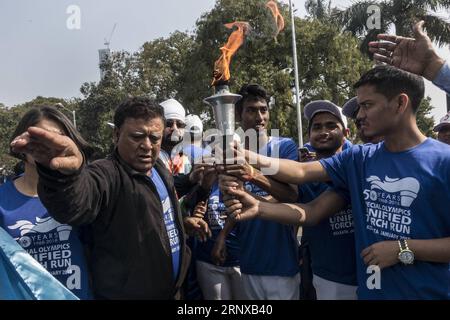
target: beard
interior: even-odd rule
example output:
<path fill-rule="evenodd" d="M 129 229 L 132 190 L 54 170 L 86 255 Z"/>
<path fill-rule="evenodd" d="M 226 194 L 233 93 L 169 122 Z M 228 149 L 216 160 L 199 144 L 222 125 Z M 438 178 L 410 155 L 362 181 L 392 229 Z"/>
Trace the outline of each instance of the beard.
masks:
<path fill-rule="evenodd" d="M 164 146 L 164 149 L 171 149 L 181 142 L 182 142 L 183 138 L 184 137 L 174 132 L 171 134 L 163 137 L 162 145 Z"/>
<path fill-rule="evenodd" d="M 322 154 L 335 154 L 342 144 L 337 141 L 337 142 L 330 144 L 326 145 L 322 145 L 318 146 L 312 144 L 313 147 L 317 153 Z"/>

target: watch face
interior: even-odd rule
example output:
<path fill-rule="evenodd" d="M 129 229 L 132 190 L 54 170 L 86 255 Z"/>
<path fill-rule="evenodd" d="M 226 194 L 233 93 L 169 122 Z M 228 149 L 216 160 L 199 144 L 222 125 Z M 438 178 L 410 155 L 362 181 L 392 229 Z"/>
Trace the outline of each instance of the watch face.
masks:
<path fill-rule="evenodd" d="M 412 264 L 414 260 L 414 255 L 412 251 L 408 250 L 403 250 L 399 255 L 399 259 L 402 263 L 407 264 Z"/>

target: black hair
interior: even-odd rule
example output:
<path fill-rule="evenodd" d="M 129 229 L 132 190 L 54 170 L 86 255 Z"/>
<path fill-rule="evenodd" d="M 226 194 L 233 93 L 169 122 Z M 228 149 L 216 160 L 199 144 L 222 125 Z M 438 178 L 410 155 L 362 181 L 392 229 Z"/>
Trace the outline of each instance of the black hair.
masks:
<path fill-rule="evenodd" d="M 164 125 L 165 125 L 164 109 L 153 100 L 145 97 L 129 97 L 119 105 L 116 109 L 114 116 L 114 122 L 115 128 L 119 129 L 123 124 L 127 118 L 142 119 L 146 120 L 156 118 L 161 118 Z"/>
<path fill-rule="evenodd" d="M 245 101 L 255 101 L 262 100 L 266 101 L 267 105 L 269 104 L 270 98 L 270 97 L 265 89 L 265 88 L 260 85 L 256 84 L 247 84 L 242 86 L 238 93 L 238 94 L 242 96 L 242 97 L 236 104 L 236 114 L 240 117 L 243 111 L 243 105 Z"/>
<path fill-rule="evenodd" d="M 385 65 L 380 65 L 372 69 L 363 75 L 362 75 L 360 79 L 354 86 L 355 89 L 365 85 L 373 85 L 376 91 L 390 99 L 402 93 L 406 93 L 410 98 L 413 111 L 416 113 L 424 96 L 425 87 L 423 78 L 421 77 L 394 67 Z"/>
<path fill-rule="evenodd" d="M 44 106 L 35 106 L 25 113 L 19 122 L 10 140 L 10 143 L 15 138 L 25 132 L 29 127 L 34 126 L 44 119 L 55 121 L 63 127 L 64 134 L 74 141 L 80 150 L 82 152 L 88 155 L 91 151 L 91 147 L 89 145 L 80 134 L 69 119 L 60 111 L 55 108 L 57 107 L 42 105 Z M 10 146 L 10 155 L 26 162 L 26 157 L 24 154 L 13 152 Z"/>

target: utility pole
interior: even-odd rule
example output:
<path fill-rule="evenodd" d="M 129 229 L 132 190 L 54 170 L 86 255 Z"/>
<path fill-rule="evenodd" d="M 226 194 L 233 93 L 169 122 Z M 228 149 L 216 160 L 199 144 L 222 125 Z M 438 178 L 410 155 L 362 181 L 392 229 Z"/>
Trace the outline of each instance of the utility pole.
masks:
<path fill-rule="evenodd" d="M 57 103 L 55 106 L 59 107 L 71 113 L 73 118 L 73 124 L 76 130 L 77 127 L 76 124 L 76 112 L 75 110 L 71 110 L 66 107 L 61 103 Z"/>
<path fill-rule="evenodd" d="M 300 91 L 299 86 L 298 63 L 297 59 L 296 38 L 295 25 L 294 12 L 293 7 L 292 0 L 289 0 L 289 4 L 291 16 L 292 40 L 293 55 L 294 69 L 295 83 L 296 103 L 297 117 L 298 135 L 298 139 L 299 147 L 303 147 L 303 143 L 302 116 L 301 108 Z"/>

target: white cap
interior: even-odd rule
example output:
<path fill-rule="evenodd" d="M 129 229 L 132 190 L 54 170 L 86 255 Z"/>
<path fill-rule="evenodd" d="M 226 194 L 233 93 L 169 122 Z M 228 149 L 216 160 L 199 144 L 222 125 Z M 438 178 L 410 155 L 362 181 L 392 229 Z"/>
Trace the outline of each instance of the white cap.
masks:
<path fill-rule="evenodd" d="M 195 134 L 199 134 L 203 132 L 203 125 L 201 120 L 197 115 L 190 114 L 185 117 L 186 126 L 185 131 L 188 132 Z"/>
<path fill-rule="evenodd" d="M 183 122 L 185 122 L 185 110 L 184 108 L 177 100 L 173 99 L 169 99 L 160 103 L 160 106 L 163 107 L 166 120 L 172 119 L 179 120 Z"/>
<path fill-rule="evenodd" d="M 439 132 L 442 128 L 446 126 L 450 126 L 450 110 L 442 119 L 441 117 L 439 124 L 434 127 L 433 131 L 435 132 Z"/>

